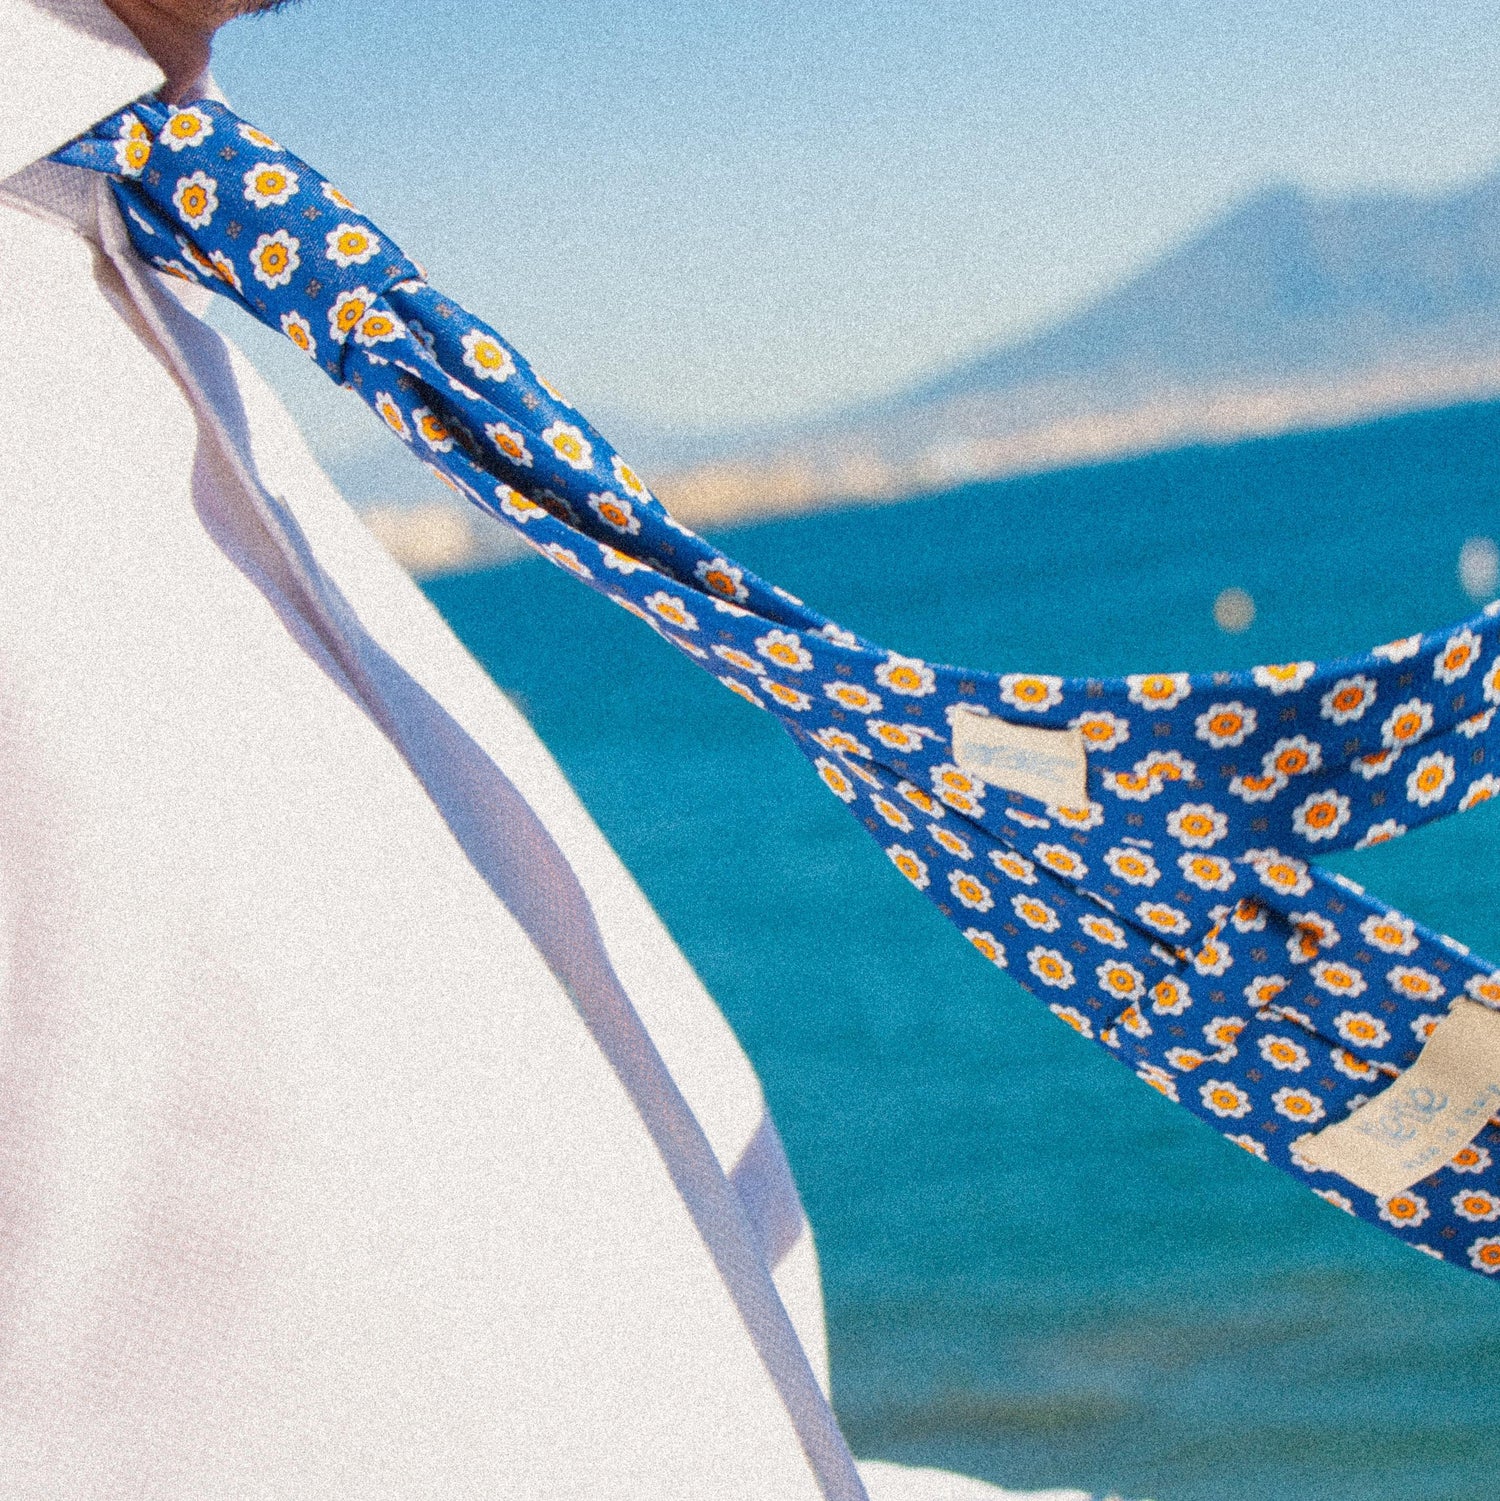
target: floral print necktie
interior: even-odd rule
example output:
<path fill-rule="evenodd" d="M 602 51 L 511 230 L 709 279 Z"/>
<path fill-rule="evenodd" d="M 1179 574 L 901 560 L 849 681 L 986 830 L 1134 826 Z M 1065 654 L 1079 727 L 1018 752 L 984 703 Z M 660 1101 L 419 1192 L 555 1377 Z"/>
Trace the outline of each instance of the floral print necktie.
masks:
<path fill-rule="evenodd" d="M 633 614 L 753 707 L 775 714 L 829 789 L 871 832 L 897 871 L 938 906 L 980 954 L 1042 998 L 1063 1022 L 1109 1049 L 1145 1082 L 1342 1209 L 1379 1225 L 1425 1253 L 1492 1275 L 1500 1271 L 1500 1078 L 1457 1101 L 1408 1072 L 1449 1012 L 1500 1011 L 1500 972 L 1310 861 L 1316 853 L 1370 846 L 1494 796 L 1500 785 L 1488 757 L 1500 751 L 1500 625 L 1493 606 L 1465 624 L 1322 666 L 1304 661 L 1217 674 L 1145 673 L 1111 681 L 979 672 L 927 663 L 862 639 L 751 572 L 674 520 L 609 444 L 494 330 L 428 285 L 423 272 L 314 170 L 215 102 L 173 108 L 147 98 L 57 152 L 56 161 L 109 174 L 135 249 L 163 273 L 210 286 L 289 338 L 333 379 L 355 392 L 447 482 L 557 565 Z M 1371 1120 L 1391 1141 L 1427 1143 L 1391 1184 L 1360 1187 L 1315 1148 L 1328 1126 Z M 1432 1135 L 1448 1107 L 1468 1111 L 1455 1135 Z"/>

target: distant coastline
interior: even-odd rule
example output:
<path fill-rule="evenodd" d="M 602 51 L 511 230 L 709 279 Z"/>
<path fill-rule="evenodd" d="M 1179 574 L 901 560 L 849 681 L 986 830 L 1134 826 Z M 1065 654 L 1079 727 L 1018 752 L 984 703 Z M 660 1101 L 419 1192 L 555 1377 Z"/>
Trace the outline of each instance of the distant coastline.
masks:
<path fill-rule="evenodd" d="M 674 515 L 707 530 L 841 506 L 895 502 L 960 486 L 1180 448 L 1352 425 L 1390 416 L 1500 397 L 1500 266 L 1489 248 L 1500 243 L 1500 171 L 1440 194 L 1369 193 L 1322 199 L 1290 186 L 1257 191 L 1090 303 L 1047 327 L 968 361 L 912 389 L 773 433 L 724 434 L 673 465 L 652 464 L 649 443 L 632 457 Z M 376 511 L 370 522 L 399 558 L 423 575 L 484 566 L 523 547 L 487 522 L 441 506 Z"/>
<path fill-rule="evenodd" d="M 901 461 L 882 456 L 875 443 L 845 437 L 704 465 L 656 477 L 653 489 L 678 519 L 702 531 L 848 505 L 893 504 L 962 485 L 1142 455 L 1198 444 L 1225 444 L 1252 438 L 1343 427 L 1398 414 L 1465 404 L 1500 397 L 1500 354 L 1470 361 L 1394 364 L 1356 374 L 1167 391 L 1132 405 L 1058 418 L 1008 430 L 1004 398 L 975 396 L 949 406 L 943 439 Z M 418 579 L 485 568 L 524 555 L 525 545 L 508 529 L 457 501 L 367 507 L 363 518 L 393 557 Z"/>

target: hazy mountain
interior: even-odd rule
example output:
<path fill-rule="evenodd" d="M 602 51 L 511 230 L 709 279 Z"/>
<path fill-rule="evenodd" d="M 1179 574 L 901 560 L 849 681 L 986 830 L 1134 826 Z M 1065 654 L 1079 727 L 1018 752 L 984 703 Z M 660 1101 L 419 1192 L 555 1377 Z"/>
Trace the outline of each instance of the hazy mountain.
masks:
<path fill-rule="evenodd" d="M 895 499 L 969 480 L 1182 445 L 1349 422 L 1385 413 L 1500 395 L 1500 178 L 1500 174 L 1440 195 L 1381 193 L 1321 198 L 1287 185 L 1258 192 L 1076 313 L 907 392 L 793 428 L 730 437 L 672 432 L 619 419 L 605 426 L 655 480 L 664 499 L 687 522 L 706 526 L 860 500 Z M 472 565 L 485 544 L 451 505 L 414 518 L 395 511 L 374 516 L 392 548 L 418 569 Z"/>
<path fill-rule="evenodd" d="M 1500 340 L 1500 174 L 1441 197 L 1389 193 L 1320 200 L 1295 187 L 1276 186 L 1260 192 L 1080 312 L 1032 338 L 981 357 L 904 398 L 907 404 L 1040 383 L 1080 381 L 1137 391 L 1215 377 L 1274 377 L 1369 365 L 1415 343 L 1443 350 L 1496 347 Z"/>
<path fill-rule="evenodd" d="M 860 498 L 889 498 L 979 475 L 998 474 L 1184 442 L 1318 425 L 1500 393 L 1500 177 L 1499 173 L 1444 194 L 1379 193 L 1323 198 L 1291 186 L 1272 186 L 1253 195 L 1079 311 L 1032 336 L 996 349 L 912 390 L 776 436 L 725 444 L 714 463 L 690 460 L 662 489 L 683 514 L 710 521 Z"/>

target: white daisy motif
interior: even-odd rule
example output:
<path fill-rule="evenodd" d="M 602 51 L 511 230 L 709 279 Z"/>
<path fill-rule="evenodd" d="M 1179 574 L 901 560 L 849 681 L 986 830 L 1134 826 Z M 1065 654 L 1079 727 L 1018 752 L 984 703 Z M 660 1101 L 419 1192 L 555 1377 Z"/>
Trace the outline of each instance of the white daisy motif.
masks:
<path fill-rule="evenodd" d="M 1500 1197 L 1479 1188 L 1463 1189 L 1451 1199 L 1455 1213 L 1461 1218 L 1471 1223 L 1490 1223 L 1500 1218 Z"/>
<path fill-rule="evenodd" d="M 1433 673 L 1435 680 L 1450 685 L 1467 675 L 1479 656 L 1481 645 L 1479 637 L 1467 627 L 1463 627 L 1448 640 L 1434 658 Z"/>
<path fill-rule="evenodd" d="M 293 274 L 300 264 L 300 242 L 285 229 L 278 229 L 272 233 L 260 235 L 250 253 L 249 257 L 252 274 L 257 281 L 272 289 L 287 285 L 291 282 Z"/>
<path fill-rule="evenodd" d="M 956 870 L 949 873 L 948 881 L 951 893 L 966 909 L 981 912 L 990 911 L 995 906 L 990 888 L 966 871 Z"/>
<path fill-rule="evenodd" d="M 202 229 L 209 225 L 218 206 L 217 182 L 204 171 L 198 170 L 179 179 L 172 196 L 172 202 L 183 222 L 190 227 Z"/>
<path fill-rule="evenodd" d="M 1237 775 L 1230 781 L 1228 789 L 1231 794 L 1248 803 L 1268 802 L 1274 799 L 1287 785 L 1287 778 L 1279 773 Z"/>
<path fill-rule="evenodd" d="M 1414 920 L 1389 910 L 1385 915 L 1371 914 L 1361 921 L 1359 931 L 1365 942 L 1385 953 L 1404 956 L 1414 952 L 1418 946 Z"/>
<path fill-rule="evenodd" d="M 593 577 L 591 570 L 581 561 L 573 550 L 558 542 L 544 544 L 540 550 L 550 561 L 581 578 L 588 579 Z"/>
<path fill-rule="evenodd" d="M 1022 893 L 1016 893 L 1011 898 L 1011 906 L 1018 919 L 1036 931 L 1049 932 L 1057 931 L 1059 919 L 1055 910 L 1039 898 Z"/>
<path fill-rule="evenodd" d="M 516 372 L 515 361 L 510 351 L 495 337 L 483 329 L 475 328 L 464 334 L 461 341 L 463 363 L 479 378 L 496 382 L 503 382 Z"/>
<path fill-rule="evenodd" d="M 1421 758 L 1406 779 L 1406 793 L 1408 800 L 1426 808 L 1442 799 L 1455 780 L 1455 764 L 1452 756 L 1443 752 L 1433 752 Z"/>
<path fill-rule="evenodd" d="M 484 425 L 484 432 L 498 451 L 513 464 L 522 467 L 531 467 L 533 462 L 532 455 L 522 433 L 505 422 L 498 421 Z"/>
<path fill-rule="evenodd" d="M 911 883 L 919 889 L 925 889 L 931 884 L 927 864 L 912 850 L 897 844 L 887 847 L 886 852 L 892 862 Z"/>
<path fill-rule="evenodd" d="M 1188 931 L 1190 923 L 1186 913 L 1168 903 L 1147 901 L 1136 904 L 1135 914 L 1142 922 L 1157 932 L 1167 936 L 1180 936 Z"/>
<path fill-rule="evenodd" d="M 1459 802 L 1458 811 L 1468 811 L 1479 804 L 1493 799 L 1500 791 L 1500 780 L 1494 773 L 1486 773 L 1469 784 Z"/>
<path fill-rule="evenodd" d="M 1160 879 L 1160 871 L 1153 857 L 1144 851 L 1132 847 L 1116 846 L 1106 851 L 1103 858 L 1107 867 L 1115 877 L 1129 885 L 1151 887 Z"/>
<path fill-rule="evenodd" d="M 1422 700 L 1414 698 L 1395 707 L 1381 726 L 1382 744 L 1387 748 L 1399 751 L 1417 742 L 1431 730 L 1433 723 L 1433 711 L 1431 706 Z"/>
<path fill-rule="evenodd" d="M 1374 680 L 1361 674 L 1339 679 L 1323 696 L 1320 705 L 1320 714 L 1337 726 L 1359 720 L 1377 697 L 1377 686 Z"/>
<path fill-rule="evenodd" d="M 858 795 L 857 790 L 849 777 L 844 770 L 826 758 L 821 756 L 816 758 L 814 765 L 820 777 L 828 788 L 841 800 L 847 804 L 855 801 Z"/>
<path fill-rule="evenodd" d="M 1123 1002 L 1133 1002 L 1145 995 L 1145 976 L 1134 966 L 1122 960 L 1108 960 L 1096 967 L 1096 977 L 1100 987 L 1107 996 Z"/>
<path fill-rule="evenodd" d="M 542 433 L 540 441 L 549 447 L 556 457 L 575 470 L 589 470 L 592 466 L 593 449 L 590 442 L 576 425 L 557 421 L 550 424 Z"/>
<path fill-rule="evenodd" d="M 1271 1102 L 1276 1112 L 1291 1120 L 1301 1123 L 1313 1123 L 1324 1118 L 1326 1112 L 1322 1099 L 1306 1088 L 1287 1085 L 1280 1088 L 1271 1095 Z"/>
<path fill-rule="evenodd" d="M 963 936 L 988 960 L 1001 968 L 1007 967 L 1007 956 L 1003 947 L 992 933 L 973 927 L 965 929 Z"/>
<path fill-rule="evenodd" d="M 634 535 L 640 532 L 641 521 L 634 513 L 631 503 L 614 495 L 611 491 L 591 493 L 588 498 L 589 506 L 596 516 L 614 531 L 622 535 Z"/>
<path fill-rule="evenodd" d="M 545 509 L 509 485 L 500 484 L 495 487 L 495 496 L 504 515 L 523 524 L 543 518 L 548 514 Z M 619 567 L 607 557 L 603 560 L 607 567 Z M 627 560 L 633 567 L 621 571 L 633 571 L 635 566 L 632 560 Z"/>
<path fill-rule="evenodd" d="M 377 413 L 385 422 L 389 428 L 404 440 L 410 442 L 412 434 L 399 405 L 388 391 L 377 392 L 374 404 Z"/>
<path fill-rule="evenodd" d="M 344 343 L 366 313 L 375 296 L 368 287 L 360 286 L 339 293 L 328 312 L 330 335 L 339 345 Z"/>
<path fill-rule="evenodd" d="M 643 602 L 646 608 L 663 621 L 680 630 L 695 631 L 700 628 L 697 619 L 686 607 L 682 599 L 663 590 L 657 590 L 647 597 Z"/>
<path fill-rule="evenodd" d="M 1126 679 L 1130 701 L 1150 710 L 1164 711 L 1174 708 L 1188 696 L 1191 690 L 1189 675 L 1185 673 L 1130 674 Z"/>
<path fill-rule="evenodd" d="M 1371 825 L 1354 847 L 1358 849 L 1369 848 L 1402 836 L 1407 832 L 1407 826 L 1391 817 Z"/>
<path fill-rule="evenodd" d="M 1227 891 L 1235 881 L 1235 872 L 1230 861 L 1220 856 L 1202 853 L 1187 852 L 1178 857 L 1178 866 L 1189 883 L 1205 891 L 1220 892 Z"/>
<path fill-rule="evenodd" d="M 1500 1236 L 1476 1238 L 1468 1248 L 1467 1254 L 1471 1265 L 1474 1269 L 1487 1275 L 1494 1275 L 1500 1271 Z"/>
<path fill-rule="evenodd" d="M 1378 1213 L 1381 1220 L 1398 1228 L 1415 1228 L 1427 1220 L 1431 1213 L 1426 1199 L 1410 1190 L 1376 1199 Z"/>
<path fill-rule="evenodd" d="M 753 690 L 750 686 L 740 680 L 728 675 L 721 675 L 718 679 L 721 684 L 748 702 L 754 707 L 761 709 L 765 708 L 764 702 Z M 699 649 L 693 649 L 695 656 Z"/>
<path fill-rule="evenodd" d="M 933 669 L 921 660 L 902 656 L 895 653 L 888 653 L 886 660 L 874 669 L 877 682 L 892 692 L 905 696 L 917 697 L 929 695 L 935 691 L 935 675 Z"/>
<path fill-rule="evenodd" d="M 237 131 L 242 139 L 265 150 L 281 150 L 279 144 L 268 134 L 248 124 L 242 122 L 237 125 Z"/>
<path fill-rule="evenodd" d="M 1259 1038 L 1257 1046 L 1261 1058 L 1272 1067 L 1280 1071 L 1299 1072 L 1307 1068 L 1311 1061 L 1307 1048 L 1292 1038 L 1275 1034 L 1268 1034 Z"/>
<path fill-rule="evenodd" d="M 280 327 L 289 340 L 311 358 L 316 358 L 317 344 L 311 325 L 303 315 L 295 311 L 288 311 L 280 317 Z"/>
<path fill-rule="evenodd" d="M 353 334 L 356 344 L 368 348 L 399 339 L 405 331 L 405 325 L 395 314 L 383 308 L 375 307 L 367 311 L 354 327 Z"/>
<path fill-rule="evenodd" d="M 611 455 L 611 465 L 616 484 L 634 499 L 646 499 L 649 493 L 645 485 L 628 465 L 617 455 Z"/>
<path fill-rule="evenodd" d="M 1127 946 L 1127 939 L 1124 931 L 1119 924 L 1104 916 L 1093 914 L 1084 914 L 1078 917 L 1079 925 L 1089 937 L 1102 944 L 1114 948 L 1123 948 Z"/>
<path fill-rule="evenodd" d="M 1106 752 L 1114 749 L 1128 740 L 1130 735 L 1129 721 L 1106 711 L 1090 711 L 1070 719 L 1068 727 L 1078 731 L 1083 739 L 1086 749 L 1099 752 Z"/>
<path fill-rule="evenodd" d="M 1056 1017 L 1085 1038 L 1092 1038 L 1094 1034 L 1091 1022 L 1084 1014 L 1075 1007 L 1049 1002 L 1049 1009 Z"/>
<path fill-rule="evenodd" d="M 1050 987 L 1064 989 L 1071 988 L 1076 982 L 1072 964 L 1057 950 L 1038 945 L 1029 950 L 1027 956 L 1029 970 L 1039 980 Z"/>
<path fill-rule="evenodd" d="M 1022 712 L 1042 712 L 1055 706 L 1062 701 L 1063 679 L 1053 676 L 1010 673 L 999 678 L 1001 702 Z"/>
<path fill-rule="evenodd" d="M 1377 1049 L 1385 1046 L 1390 1040 L 1390 1033 L 1386 1023 L 1367 1011 L 1343 1010 L 1334 1019 L 1334 1026 L 1340 1037 L 1352 1046 L 1364 1049 Z"/>
<path fill-rule="evenodd" d="M 765 672 L 764 666 L 746 653 L 736 648 L 719 644 L 712 648 L 713 654 L 734 667 L 757 676 L 764 676 Z"/>
<path fill-rule="evenodd" d="M 1221 1118 L 1241 1119 L 1252 1110 L 1252 1101 L 1245 1091 L 1231 1081 L 1207 1080 L 1200 1088 L 1199 1092 L 1202 1103 L 1212 1114 Z"/>
<path fill-rule="evenodd" d="M 1331 840 L 1344 828 L 1351 816 L 1351 805 L 1349 797 L 1335 791 L 1311 794 L 1293 810 L 1292 821 L 1294 832 L 1311 842 Z"/>
<path fill-rule="evenodd" d="M 1187 803 L 1173 810 L 1167 817 L 1166 824 L 1168 833 L 1187 849 L 1207 849 L 1226 836 L 1228 829 L 1228 820 L 1225 814 L 1206 803 Z"/>
<path fill-rule="evenodd" d="M 797 633 L 780 629 L 774 629 L 755 639 L 755 648 L 761 655 L 784 671 L 804 672 L 812 669 L 814 664 L 812 655 L 803 644 Z M 875 710 L 880 707 L 878 696 L 871 694 L 865 694 Z"/>
<path fill-rule="evenodd" d="M 1356 1215 L 1356 1211 L 1352 1201 L 1345 1195 L 1333 1189 L 1314 1189 L 1314 1194 L 1332 1206 L 1352 1216 Z"/>
<path fill-rule="evenodd" d="M 195 106 L 180 107 L 172 106 L 170 110 L 169 117 L 158 138 L 159 142 L 175 152 L 200 145 L 215 133 L 211 117 L 203 110 Z"/>
<path fill-rule="evenodd" d="M 412 421 L 418 435 L 430 450 L 439 453 L 450 452 L 454 446 L 454 440 L 450 431 L 439 416 L 425 405 L 412 411 Z"/>
<path fill-rule="evenodd" d="M 151 139 L 146 129 L 134 115 L 127 115 L 123 119 L 121 132 L 115 143 L 116 168 L 120 175 L 133 178 L 140 176 L 149 160 L 151 152 Z"/>
<path fill-rule="evenodd" d="M 1322 764 L 1322 746 L 1301 734 L 1280 738 L 1262 757 L 1262 771 L 1265 776 L 1279 776 L 1286 779 L 1311 773 L 1320 769 Z"/>
<path fill-rule="evenodd" d="M 1480 1175 L 1488 1172 L 1492 1162 L 1492 1157 L 1489 1149 L 1471 1144 L 1461 1150 L 1450 1160 L 1449 1167 L 1454 1173 Z"/>
<path fill-rule="evenodd" d="M 1195 735 L 1213 748 L 1220 749 L 1240 746 L 1247 736 L 1254 733 L 1257 725 L 1257 712 L 1237 700 L 1225 703 L 1215 703 L 1195 719 Z"/>
<path fill-rule="evenodd" d="M 922 749 L 925 733 L 921 727 L 908 724 L 898 724 L 876 719 L 866 720 L 866 729 L 870 736 L 888 750 L 912 752 Z"/>
<path fill-rule="evenodd" d="M 1088 874 L 1088 866 L 1075 851 L 1061 844 L 1044 842 L 1036 845 L 1032 852 L 1035 859 L 1058 875 L 1070 880 L 1080 880 Z"/>
<path fill-rule="evenodd" d="M 345 222 L 325 234 L 325 256 L 343 270 L 354 265 L 364 265 L 374 257 L 381 245 L 380 238 L 361 226 Z"/>
<path fill-rule="evenodd" d="M 1300 691 L 1315 670 L 1315 664 L 1308 662 L 1264 665 L 1252 668 L 1252 677 L 1256 685 L 1269 690 L 1272 694 L 1279 695 Z"/>
<path fill-rule="evenodd" d="M 824 684 L 824 694 L 845 709 L 860 713 L 876 713 L 883 707 L 883 700 L 876 694 L 860 685 L 835 680 Z"/>
<path fill-rule="evenodd" d="M 244 196 L 257 209 L 285 205 L 298 190 L 300 180 L 297 173 L 280 164 L 259 162 L 243 174 Z"/>
<path fill-rule="evenodd" d="M 768 680 L 764 685 L 768 694 L 784 707 L 799 713 L 808 712 L 812 707 L 812 700 L 807 694 L 777 682 Z"/>
<path fill-rule="evenodd" d="M 1178 1016 L 1190 1009 L 1192 1002 L 1191 991 L 1186 981 L 1175 975 L 1165 975 L 1150 988 L 1152 1013 L 1167 1016 Z"/>
<path fill-rule="evenodd" d="M 1399 639 L 1372 649 L 1372 655 L 1394 664 L 1414 656 L 1420 649 L 1422 637 L 1418 634 Z"/>
<path fill-rule="evenodd" d="M 1351 998 L 1362 994 L 1367 987 L 1362 973 L 1351 965 L 1338 961 L 1318 960 L 1312 966 L 1311 973 L 1314 983 L 1320 988 L 1333 995 Z M 1348 1041 L 1357 1040 L 1342 1033 Z"/>
<path fill-rule="evenodd" d="M 1018 883 L 1028 886 L 1038 884 L 1033 864 L 1023 856 L 1016 852 L 1007 850 L 992 850 L 989 854 L 989 859 L 996 869 Z"/>
<path fill-rule="evenodd" d="M 1136 1070 L 1137 1075 L 1141 1080 L 1173 1102 L 1178 1102 L 1179 1096 L 1175 1081 L 1169 1073 L 1158 1065 L 1142 1064 Z"/>
<path fill-rule="evenodd" d="M 1306 862 L 1271 849 L 1246 851 L 1245 858 L 1265 886 L 1281 896 L 1301 896 L 1311 889 L 1312 881 Z"/>
<path fill-rule="evenodd" d="M 1500 1009 L 1500 971 L 1487 975 L 1475 975 L 1470 977 L 1465 985 L 1465 993 L 1472 999 L 1493 1009 Z"/>
<path fill-rule="evenodd" d="M 1437 976 L 1426 970 L 1416 966 L 1396 965 L 1387 972 L 1387 980 L 1394 991 L 1410 1000 L 1421 1002 L 1435 1002 L 1446 993 L 1446 988 Z"/>

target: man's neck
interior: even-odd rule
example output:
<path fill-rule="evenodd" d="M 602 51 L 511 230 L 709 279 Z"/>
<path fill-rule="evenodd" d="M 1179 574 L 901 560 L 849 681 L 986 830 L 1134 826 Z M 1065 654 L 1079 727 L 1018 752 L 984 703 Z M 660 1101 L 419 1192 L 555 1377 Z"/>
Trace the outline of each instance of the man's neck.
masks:
<path fill-rule="evenodd" d="M 213 36 L 224 17 L 218 5 L 186 0 L 103 0 L 119 19 L 126 25 L 161 68 L 167 79 L 161 95 L 170 102 L 177 102 L 207 70 Z"/>

